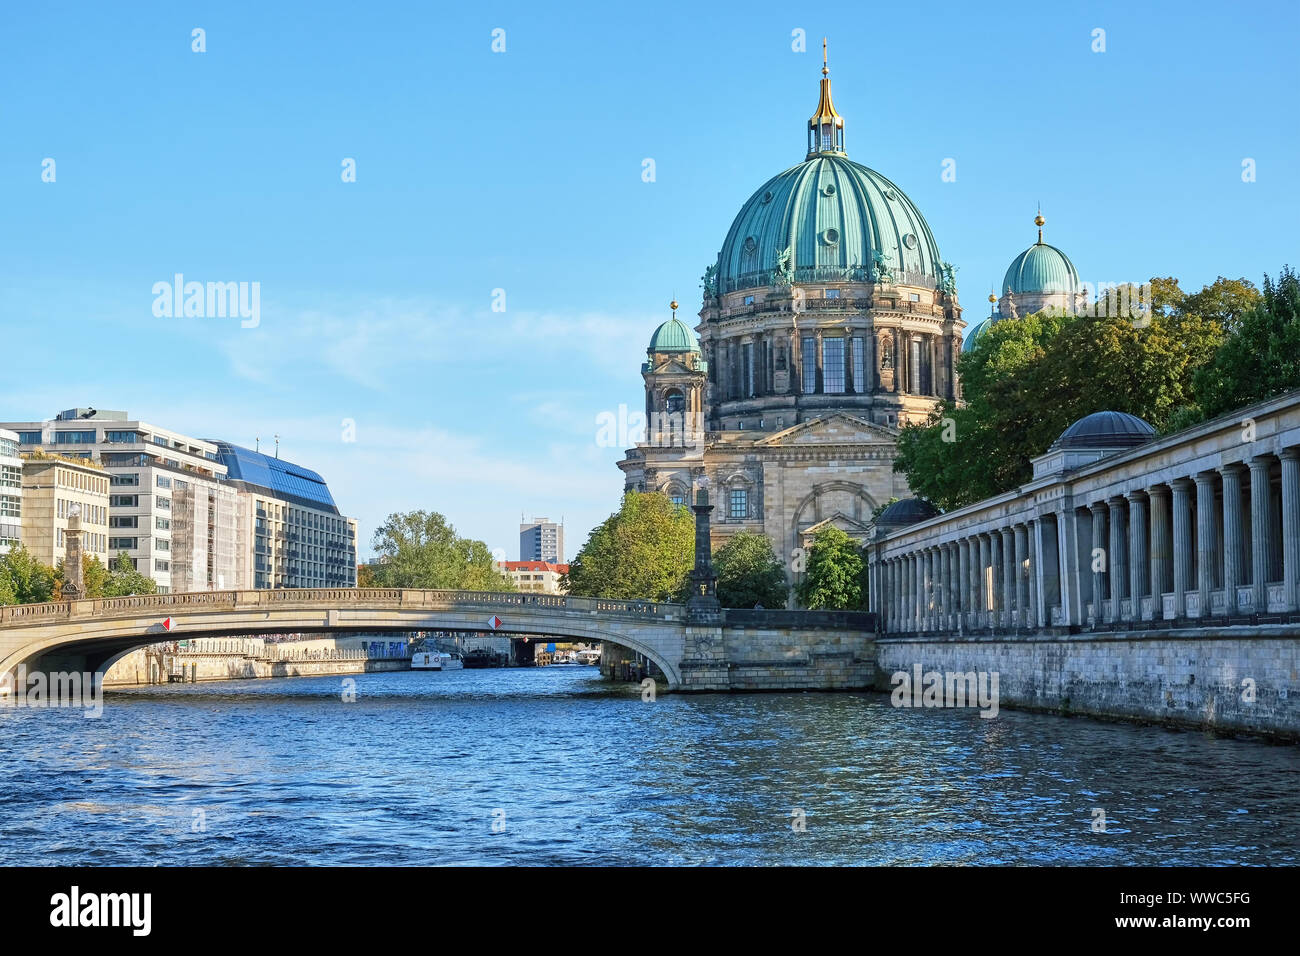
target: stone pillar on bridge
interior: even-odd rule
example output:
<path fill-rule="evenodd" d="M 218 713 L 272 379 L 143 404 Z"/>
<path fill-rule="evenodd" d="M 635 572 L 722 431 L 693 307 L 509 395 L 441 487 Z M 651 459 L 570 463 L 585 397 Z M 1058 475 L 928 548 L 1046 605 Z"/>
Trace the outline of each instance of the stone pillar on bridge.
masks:
<path fill-rule="evenodd" d="M 80 505 L 73 503 L 68 511 L 67 524 L 65 531 L 65 545 L 64 578 L 61 590 L 62 599 L 66 601 L 77 600 L 85 596 L 83 561 L 82 533 L 80 511 Z"/>
<path fill-rule="evenodd" d="M 721 610 L 717 595 L 717 576 L 711 561 L 710 516 L 713 507 L 709 502 L 707 489 L 701 486 L 696 495 L 696 503 L 691 507 L 695 515 L 695 565 L 690 577 L 693 592 L 687 602 L 688 614 L 692 620 L 721 623 Z"/>

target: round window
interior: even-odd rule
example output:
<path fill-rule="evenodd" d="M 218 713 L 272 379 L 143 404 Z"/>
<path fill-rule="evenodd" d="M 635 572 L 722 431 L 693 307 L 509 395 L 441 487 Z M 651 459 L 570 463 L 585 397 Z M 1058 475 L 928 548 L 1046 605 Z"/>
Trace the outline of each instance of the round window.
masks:
<path fill-rule="evenodd" d="M 917 237 L 912 233 L 908 233 L 903 238 L 904 245 L 910 250 L 917 248 L 918 242 Z"/>
<path fill-rule="evenodd" d="M 753 254 L 756 250 L 757 246 L 756 241 L 751 235 L 744 240 L 743 247 L 743 251 L 748 254 Z"/>
<path fill-rule="evenodd" d="M 827 183 L 822 190 L 824 195 L 829 197 L 834 195 L 836 191 L 836 186 L 832 183 Z"/>
<path fill-rule="evenodd" d="M 824 240 L 826 244 L 831 245 L 838 243 L 840 236 L 837 229 L 832 228 L 828 228 L 823 235 Z"/>
<path fill-rule="evenodd" d="M 771 202 L 773 195 L 771 191 L 764 192 L 761 202 L 765 204 Z"/>

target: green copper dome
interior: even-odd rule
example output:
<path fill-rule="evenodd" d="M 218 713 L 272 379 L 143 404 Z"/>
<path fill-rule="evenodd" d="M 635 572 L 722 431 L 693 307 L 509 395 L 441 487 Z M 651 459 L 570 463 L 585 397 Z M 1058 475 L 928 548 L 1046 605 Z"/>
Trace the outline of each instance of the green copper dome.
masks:
<path fill-rule="evenodd" d="M 873 268 L 880 256 L 896 282 L 933 287 L 940 285 L 941 262 L 936 242 L 920 211 L 897 186 L 880 174 L 839 154 L 818 153 L 767 181 L 746 202 L 733 223 L 719 254 L 717 292 L 724 293 L 752 287 L 778 284 L 778 271 L 799 283 L 823 281 L 873 281 Z M 790 261 L 781 262 L 788 249 Z"/>
<path fill-rule="evenodd" d="M 651 353 L 700 352 L 700 348 L 693 334 L 686 324 L 674 316 L 657 327 L 653 334 L 647 351 Z"/>
<path fill-rule="evenodd" d="M 1060 249 L 1040 241 L 1017 256 L 1012 262 L 1005 275 L 1001 292 L 1005 294 L 1008 289 L 1014 294 L 1031 293 L 1060 293 L 1075 294 L 1079 292 L 1079 280 L 1075 268 L 1070 260 Z"/>
<path fill-rule="evenodd" d="M 964 336 L 961 350 L 963 353 L 971 351 L 978 340 L 995 320 L 993 317 L 985 317 L 966 330 Z"/>

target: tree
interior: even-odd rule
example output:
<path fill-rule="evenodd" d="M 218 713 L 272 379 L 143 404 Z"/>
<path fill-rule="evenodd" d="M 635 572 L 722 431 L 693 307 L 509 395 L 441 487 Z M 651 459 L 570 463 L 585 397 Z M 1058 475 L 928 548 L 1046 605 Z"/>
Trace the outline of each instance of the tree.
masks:
<path fill-rule="evenodd" d="M 115 597 L 156 593 L 157 587 L 154 581 L 137 570 L 127 552 L 120 552 L 113 563 L 103 587 L 103 597 Z"/>
<path fill-rule="evenodd" d="M 694 518 L 685 506 L 673 504 L 664 494 L 629 491 L 624 496 L 619 509 L 592 531 L 579 553 L 571 562 L 565 580 L 569 594 L 578 596 L 667 601 L 682 600 L 688 585 L 688 576 L 694 564 Z"/>
<path fill-rule="evenodd" d="M 359 588 L 371 588 L 378 587 L 378 581 L 374 566 L 367 564 L 358 565 L 357 572 L 357 582 L 356 586 Z"/>
<path fill-rule="evenodd" d="M 856 543 L 843 530 L 830 526 L 818 531 L 811 542 L 805 576 L 796 587 L 796 596 L 802 606 L 809 609 L 848 610 L 861 608 L 865 602 L 866 593 L 863 584 L 864 559 Z"/>
<path fill-rule="evenodd" d="M 1171 421 L 1185 421 L 1196 398 L 1194 383 L 1198 369 L 1210 360 L 1223 339 L 1222 324 L 1250 295 L 1238 280 L 1220 280 L 1193 296 L 1185 296 L 1174 279 L 1153 279 L 1150 314 L 1067 315 L 1040 313 L 994 322 L 958 362 L 965 407 L 942 401 L 925 423 L 901 428 L 895 469 L 905 474 L 913 491 L 946 511 L 1005 491 L 1031 479 L 1030 459 L 1043 453 L 1070 424 L 1093 411 L 1116 410 L 1140 416 L 1159 430 Z M 1214 313 L 1208 316 L 1189 311 L 1189 302 Z"/>
<path fill-rule="evenodd" d="M 778 608 L 786 606 L 788 587 L 784 563 L 777 557 L 767 536 L 753 531 L 741 531 L 733 536 L 713 554 L 712 560 L 717 577 L 717 596 L 723 607 L 734 608 L 753 608 L 757 603 L 766 608 Z"/>
<path fill-rule="evenodd" d="M 1211 360 L 1195 379 L 1196 398 L 1205 418 L 1211 418 L 1300 386 L 1300 280 L 1290 266 L 1284 266 L 1276 282 L 1265 276 L 1262 296 L 1255 306 L 1242 314 Z"/>
<path fill-rule="evenodd" d="M 82 553 L 82 572 L 84 589 L 81 598 L 103 598 L 110 574 L 109 570 L 97 557 Z M 62 600 L 65 577 L 65 560 L 60 560 L 55 570 L 55 583 L 53 600 Z"/>
<path fill-rule="evenodd" d="M 9 603 L 28 604 L 52 601 L 55 583 L 54 569 L 39 562 L 23 544 L 14 545 L 0 559 L 0 578 L 6 583 L 0 586 L 0 594 L 13 597 Z"/>
<path fill-rule="evenodd" d="M 460 537 L 441 514 L 421 510 L 404 513 L 392 513 L 374 534 L 373 547 L 382 560 L 374 569 L 375 584 L 382 587 L 501 591 L 515 591 L 513 580 L 500 571 L 487 545 L 482 541 Z"/>

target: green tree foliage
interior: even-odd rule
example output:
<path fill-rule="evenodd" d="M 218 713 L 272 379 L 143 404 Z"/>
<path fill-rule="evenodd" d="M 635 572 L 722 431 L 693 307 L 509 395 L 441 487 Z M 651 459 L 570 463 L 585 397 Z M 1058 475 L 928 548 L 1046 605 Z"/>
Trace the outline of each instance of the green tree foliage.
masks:
<path fill-rule="evenodd" d="M 368 564 L 363 564 L 358 566 L 357 573 L 357 588 L 371 588 L 378 587 L 378 581 L 374 567 Z"/>
<path fill-rule="evenodd" d="M 441 514 L 421 510 L 404 513 L 392 513 L 374 534 L 373 548 L 383 560 L 374 570 L 375 586 L 384 587 L 497 591 L 515 591 L 513 581 L 500 571 L 487 545 L 481 541 L 460 537 Z"/>
<path fill-rule="evenodd" d="M 82 552 L 82 564 L 84 591 L 81 598 L 102 598 L 109 579 L 110 571 L 98 558 Z M 65 560 L 60 560 L 55 570 L 54 600 L 61 600 L 63 595 L 63 586 L 65 579 Z"/>
<path fill-rule="evenodd" d="M 1173 279 L 1153 279 L 1150 315 L 1068 316 L 1040 313 L 993 323 L 959 362 L 965 407 L 943 401 L 926 423 L 902 428 L 895 468 L 905 474 L 913 491 L 946 511 L 1006 491 L 1031 478 L 1030 458 L 1043 453 L 1068 425 L 1092 412 L 1110 409 L 1134 414 L 1161 428 L 1190 414 L 1184 410 L 1195 403 L 1194 377 L 1223 341 L 1223 325 L 1249 295 L 1239 280 L 1220 280 L 1192 298 L 1184 294 Z M 1208 317 L 1189 310 L 1188 301 L 1216 311 Z"/>
<path fill-rule="evenodd" d="M 1276 282 L 1265 275 L 1262 295 L 1230 325 L 1231 331 L 1209 363 L 1196 376 L 1195 384 L 1199 407 L 1205 418 L 1212 418 L 1279 393 L 1300 387 L 1300 280 L 1290 266 L 1284 266 Z"/>
<path fill-rule="evenodd" d="M 866 592 L 863 585 L 865 563 L 857 544 L 843 531 L 834 527 L 828 527 L 816 532 L 810 545 L 805 576 L 796 587 L 796 598 L 802 606 L 809 609 L 854 610 L 865 606 Z"/>
<path fill-rule="evenodd" d="M 108 573 L 102 592 L 104 597 L 116 597 L 156 593 L 157 588 L 154 581 L 137 570 L 126 552 L 119 552 Z"/>
<path fill-rule="evenodd" d="M 28 604 L 50 602 L 53 598 L 55 579 L 54 569 L 41 563 L 23 545 L 19 544 L 0 557 L 0 603 Z"/>
<path fill-rule="evenodd" d="M 733 536 L 713 554 L 713 564 L 718 578 L 717 587 L 718 598 L 722 606 L 732 608 L 752 608 L 759 603 L 765 608 L 781 608 L 786 606 L 788 587 L 784 563 L 776 555 L 766 535 L 751 531 L 741 531 Z"/>
<path fill-rule="evenodd" d="M 568 593 L 579 596 L 660 601 L 681 601 L 687 589 L 688 577 L 694 562 L 694 518 L 686 507 L 673 504 L 663 493 L 642 493 L 630 491 L 625 494 L 619 510 L 594 529 L 578 554 L 570 563 L 567 578 Z"/>

